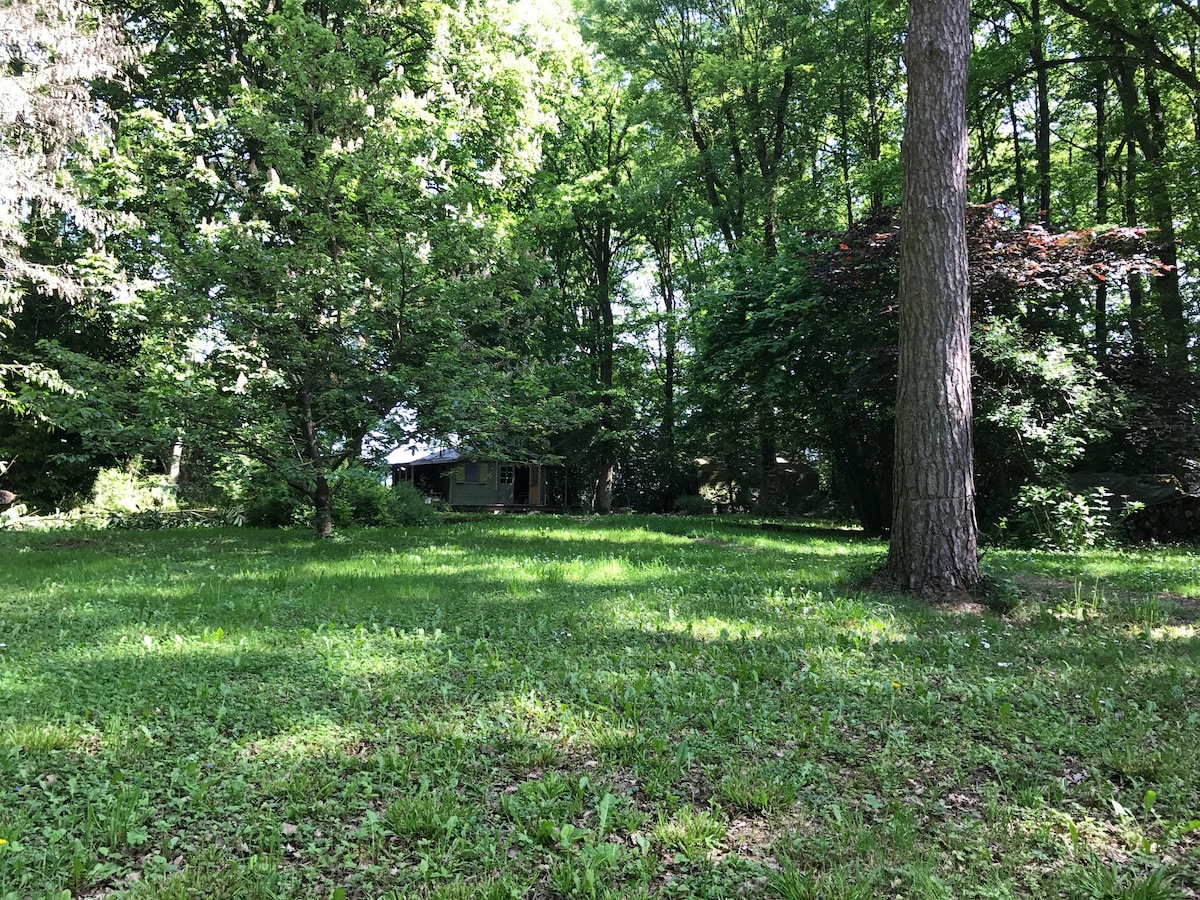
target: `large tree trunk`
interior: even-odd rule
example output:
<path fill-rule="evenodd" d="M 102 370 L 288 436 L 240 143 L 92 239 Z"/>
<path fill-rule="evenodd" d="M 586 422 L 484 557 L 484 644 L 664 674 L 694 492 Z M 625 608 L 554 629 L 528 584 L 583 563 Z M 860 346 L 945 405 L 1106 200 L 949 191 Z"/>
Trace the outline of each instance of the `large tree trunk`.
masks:
<path fill-rule="evenodd" d="M 965 99 L 970 40 L 968 0 L 911 0 L 906 55 L 909 85 L 903 156 L 904 191 L 901 224 L 899 377 L 897 406 L 892 539 L 884 576 L 905 589 L 933 596 L 974 587 L 979 580 L 972 453 L 972 405 L 970 375 L 968 274 L 965 226 L 967 134 Z"/>

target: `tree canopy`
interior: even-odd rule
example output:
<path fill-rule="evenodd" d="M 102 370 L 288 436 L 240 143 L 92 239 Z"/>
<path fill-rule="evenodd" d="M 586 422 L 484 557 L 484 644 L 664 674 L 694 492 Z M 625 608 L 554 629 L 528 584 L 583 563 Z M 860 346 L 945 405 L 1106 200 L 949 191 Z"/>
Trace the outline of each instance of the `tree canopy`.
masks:
<path fill-rule="evenodd" d="M 309 504 L 319 532 L 328 533 L 339 482 L 401 442 L 453 439 L 477 455 L 564 463 L 573 503 L 664 511 L 712 504 L 766 513 L 853 515 L 872 533 L 894 527 L 896 429 L 916 420 L 895 391 L 905 372 L 897 323 L 931 296 L 929 285 L 905 285 L 900 242 L 938 256 L 960 240 L 918 232 L 923 200 L 901 179 L 901 149 L 918 164 L 942 157 L 913 110 L 920 67 L 903 57 L 904 7 L 890 0 L 633 1 L 364 3 L 359 0 L 203 0 L 190 4 L 116 0 L 102 6 L 9 4 L 3 12 L 5 75 L 1 117 L 0 449 L 5 487 L 45 510 L 85 499 L 97 469 L 137 456 L 167 472 L 196 503 L 229 504 L 284 485 Z M 1192 173 L 1200 129 L 1199 18 L 1187 7 L 1032 1 L 978 7 L 963 29 L 974 52 L 955 144 L 966 148 L 963 193 L 927 188 L 962 231 L 969 305 L 953 327 L 969 360 L 974 407 L 960 418 L 973 435 L 978 523 L 986 538 L 1020 531 L 1040 497 L 1067 490 L 1075 473 L 1164 474 L 1194 488 L 1200 475 L 1194 383 L 1200 198 Z M 942 326 L 908 346 L 941 346 Z"/>

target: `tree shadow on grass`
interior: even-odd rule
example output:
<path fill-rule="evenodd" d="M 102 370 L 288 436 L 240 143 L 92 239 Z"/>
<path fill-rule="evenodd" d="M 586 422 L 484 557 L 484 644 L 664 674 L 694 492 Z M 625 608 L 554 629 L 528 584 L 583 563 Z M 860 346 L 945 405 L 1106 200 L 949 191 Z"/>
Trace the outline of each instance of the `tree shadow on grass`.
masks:
<path fill-rule="evenodd" d="M 362 533 L 340 544 L 319 544 L 286 534 L 228 532 L 127 536 L 105 541 L 97 548 L 60 548 L 25 555 L 0 594 L 0 609 L 30 630 L 65 627 L 98 637 L 103 629 L 174 628 L 184 634 L 203 628 L 249 628 L 375 619 L 399 627 L 474 627 L 488 607 L 553 617 L 603 607 L 615 598 L 631 595 L 649 606 L 751 618 L 771 616 L 778 601 L 763 602 L 774 591 L 837 590 L 872 551 L 799 544 L 782 548 L 708 547 L 675 535 L 618 537 L 614 531 L 603 540 L 565 540 L 522 522 L 522 532 L 448 534 L 438 529 Z"/>
<path fill-rule="evenodd" d="M 531 796 L 558 776 L 572 793 L 586 775 L 598 797 L 608 791 L 649 815 L 687 805 L 723 805 L 745 779 L 803 787 L 806 809 L 870 795 L 883 804 L 916 804 L 911 785 L 982 808 L 984 790 L 1053 792 L 1060 778 L 1102 763 L 1126 779 L 1172 778 L 1189 770 L 1163 757 L 1139 763 L 1137 730 L 1104 732 L 1108 747 L 1090 746 L 1086 735 L 1096 724 L 1086 704 L 1069 696 L 1120 676 L 1086 646 L 1094 633 L 1045 634 L 1046 649 L 1071 662 L 1068 676 L 998 667 L 982 647 L 940 657 L 935 647 L 948 631 L 972 627 L 964 618 L 852 599 L 809 600 L 809 616 L 759 632 L 723 633 L 718 622 L 615 624 L 597 614 L 612 597 L 608 586 L 583 586 L 572 605 L 515 601 L 506 595 L 441 602 L 443 623 L 421 632 L 379 620 L 287 629 L 287 616 L 274 617 L 259 647 L 252 629 L 187 638 L 177 647 L 169 636 L 78 652 L 64 646 L 24 662 L 33 676 L 1 701 L 0 720 L 19 716 L 80 720 L 99 732 L 99 746 L 8 754 L 10 779 L 23 759 L 35 761 L 28 771 L 103 782 L 115 766 L 135 780 L 157 810 L 169 811 L 183 790 L 195 799 L 172 827 L 194 845 L 215 829 L 222 842 L 232 808 L 263 836 L 304 815 L 321 817 L 315 827 L 354 834 L 367 808 L 382 816 L 393 799 L 444 783 L 479 806 L 484 825 L 499 836 L 541 822 Z M 921 816 L 919 837 L 936 847 L 953 809 Z M 172 778 L 195 762 L 201 770 L 181 787 Z M 1178 675 L 1196 674 L 1195 657 L 1180 660 Z M 306 795 L 313 788 L 330 794 L 328 807 Z M 876 820 L 873 806 L 858 805 L 867 826 Z M 374 790 L 376 799 L 359 802 L 352 790 Z"/>

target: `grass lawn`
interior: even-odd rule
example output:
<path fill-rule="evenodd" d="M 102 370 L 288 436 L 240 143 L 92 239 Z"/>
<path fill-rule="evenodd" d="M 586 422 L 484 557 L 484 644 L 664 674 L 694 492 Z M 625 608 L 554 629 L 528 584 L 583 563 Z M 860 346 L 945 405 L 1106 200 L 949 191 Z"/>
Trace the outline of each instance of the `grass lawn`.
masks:
<path fill-rule="evenodd" d="M 413 529 L 350 532 L 323 544 L 297 533 L 221 530 L 0 535 L 0 898 L 59 896 L 154 898 L 510 897 L 1081 898 L 1200 897 L 1200 555 L 1179 550 L 1061 555 L 989 552 L 997 614 L 969 605 L 944 610 L 854 587 L 883 554 L 883 545 L 828 528 L 770 533 L 719 520 L 611 517 L 601 521 L 525 516 Z"/>

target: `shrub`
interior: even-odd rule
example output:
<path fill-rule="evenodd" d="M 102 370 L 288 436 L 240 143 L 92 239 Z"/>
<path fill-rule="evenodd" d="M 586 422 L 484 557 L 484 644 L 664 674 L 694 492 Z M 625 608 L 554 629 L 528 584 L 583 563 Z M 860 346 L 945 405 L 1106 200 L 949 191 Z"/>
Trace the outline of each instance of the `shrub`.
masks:
<path fill-rule="evenodd" d="M 1074 551 L 1114 542 L 1117 536 L 1117 519 L 1112 515 L 1109 499 L 1111 493 L 1102 487 L 1097 487 L 1083 493 L 1075 493 L 1063 486 L 1024 485 L 1020 490 L 1016 503 L 1017 518 L 1012 536 L 1022 545 L 1051 550 Z"/>
<path fill-rule="evenodd" d="M 427 524 L 433 521 L 435 517 L 434 511 L 424 495 L 412 485 L 407 483 L 401 483 L 389 489 L 392 494 L 396 520 L 394 524 L 403 526 Z"/>
<path fill-rule="evenodd" d="M 239 526 L 244 523 L 244 514 L 240 506 L 215 509 L 182 509 L 174 510 L 148 509 L 130 513 L 120 512 L 110 513 L 104 523 L 107 528 L 123 530 L 160 530 L 189 527 Z"/>
<path fill-rule="evenodd" d="M 352 469 L 345 474 L 335 496 L 334 521 L 336 525 L 401 526 L 425 524 L 432 520 L 434 514 L 425 497 L 410 484 L 404 483 L 389 488 L 370 470 Z"/>
<path fill-rule="evenodd" d="M 353 524 L 372 526 L 386 526 L 396 524 L 394 520 L 394 499 L 391 491 L 376 474 L 364 469 L 352 468 L 345 472 L 335 492 L 333 520 L 335 525 L 342 526 Z"/>
<path fill-rule="evenodd" d="M 434 513 L 421 494 L 408 483 L 389 488 L 372 470 L 356 467 L 344 471 L 334 493 L 332 523 L 338 527 L 357 525 L 381 527 L 427 524 L 434 518 Z M 264 471 L 259 473 L 243 488 L 244 523 L 260 527 L 311 527 L 313 520 L 313 508 L 310 500 L 270 473 Z"/>
<path fill-rule="evenodd" d="M 676 498 L 673 504 L 674 511 L 686 515 L 703 515 L 712 514 L 717 504 L 701 496 L 693 495 L 684 495 Z"/>
<path fill-rule="evenodd" d="M 275 476 L 265 471 L 256 474 L 244 486 L 240 501 L 244 511 L 244 520 L 247 525 L 259 527 L 285 527 L 311 524 L 313 517 L 311 502 Z"/>
<path fill-rule="evenodd" d="M 166 475 L 144 473 L 141 458 L 134 458 L 125 467 L 102 469 L 98 473 L 93 487 L 91 505 L 95 510 L 123 513 L 133 513 L 149 510 L 174 509 L 176 505 L 174 485 L 170 484 Z"/>

